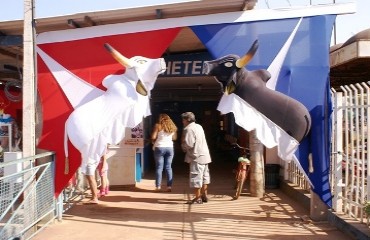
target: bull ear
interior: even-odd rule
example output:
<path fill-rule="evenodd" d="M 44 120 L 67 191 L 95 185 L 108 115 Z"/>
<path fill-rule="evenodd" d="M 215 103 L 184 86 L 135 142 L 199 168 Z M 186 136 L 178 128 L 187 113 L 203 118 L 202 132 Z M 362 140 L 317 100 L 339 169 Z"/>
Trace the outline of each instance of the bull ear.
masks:
<path fill-rule="evenodd" d="M 105 43 L 104 46 L 111 54 L 116 60 L 124 66 L 128 68 L 131 68 L 132 66 L 130 59 L 127 58 L 120 53 L 107 43 Z"/>
<path fill-rule="evenodd" d="M 236 61 L 236 67 L 240 68 L 240 69 L 247 65 L 253 57 L 256 52 L 258 48 L 258 40 L 255 40 L 248 52 L 242 57 Z"/>
<path fill-rule="evenodd" d="M 136 91 L 140 94 L 144 96 L 147 96 L 148 94 L 148 93 L 144 85 L 140 79 L 139 79 L 136 85 Z"/>

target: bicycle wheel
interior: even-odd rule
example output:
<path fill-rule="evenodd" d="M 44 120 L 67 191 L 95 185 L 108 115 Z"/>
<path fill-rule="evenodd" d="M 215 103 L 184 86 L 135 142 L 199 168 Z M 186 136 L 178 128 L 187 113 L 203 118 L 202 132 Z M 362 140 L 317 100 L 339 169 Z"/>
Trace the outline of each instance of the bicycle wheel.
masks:
<path fill-rule="evenodd" d="M 242 169 L 241 169 L 239 173 L 238 174 L 237 184 L 236 193 L 234 197 L 235 200 L 238 199 L 243 189 L 243 187 L 246 177 L 246 171 Z"/>

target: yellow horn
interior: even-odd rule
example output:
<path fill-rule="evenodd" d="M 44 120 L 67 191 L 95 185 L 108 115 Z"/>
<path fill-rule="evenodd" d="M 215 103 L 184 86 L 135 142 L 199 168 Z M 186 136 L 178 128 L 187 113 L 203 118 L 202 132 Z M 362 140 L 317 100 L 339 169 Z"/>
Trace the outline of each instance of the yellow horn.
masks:
<path fill-rule="evenodd" d="M 252 59 L 258 48 L 258 40 L 255 40 L 253 44 L 247 53 L 242 57 L 236 61 L 236 65 L 238 68 L 242 68 L 248 64 L 251 59 Z"/>
<path fill-rule="evenodd" d="M 105 43 L 104 46 L 112 55 L 116 60 L 124 66 L 129 68 L 132 67 L 131 62 L 130 64 L 130 59 L 127 58 L 120 53 L 107 43 Z"/>

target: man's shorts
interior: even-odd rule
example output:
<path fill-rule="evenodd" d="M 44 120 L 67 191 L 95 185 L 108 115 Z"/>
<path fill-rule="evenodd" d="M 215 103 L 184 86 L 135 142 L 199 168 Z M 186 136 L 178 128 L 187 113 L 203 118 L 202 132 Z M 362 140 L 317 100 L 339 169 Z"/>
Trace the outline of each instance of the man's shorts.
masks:
<path fill-rule="evenodd" d="M 95 176 L 95 172 L 97 168 L 98 164 L 98 163 L 91 161 L 92 162 L 88 162 L 86 166 L 82 166 L 81 169 L 83 174 L 84 173 L 86 175 L 91 176 Z"/>
<path fill-rule="evenodd" d="M 204 185 L 202 184 L 209 184 L 210 182 L 210 175 L 209 171 L 208 164 L 200 164 L 196 162 L 192 161 L 190 164 L 190 187 L 193 188 L 200 188 Z"/>

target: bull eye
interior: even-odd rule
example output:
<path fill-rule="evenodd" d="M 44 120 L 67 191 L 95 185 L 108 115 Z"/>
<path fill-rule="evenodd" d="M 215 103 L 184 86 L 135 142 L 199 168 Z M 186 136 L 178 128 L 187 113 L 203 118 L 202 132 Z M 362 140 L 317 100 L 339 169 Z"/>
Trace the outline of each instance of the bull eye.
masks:
<path fill-rule="evenodd" d="M 142 59 L 141 60 L 137 60 L 137 63 L 142 64 L 146 63 L 147 61 Z"/>
<path fill-rule="evenodd" d="M 231 67 L 234 65 L 230 62 L 225 62 L 224 65 L 226 67 Z"/>

